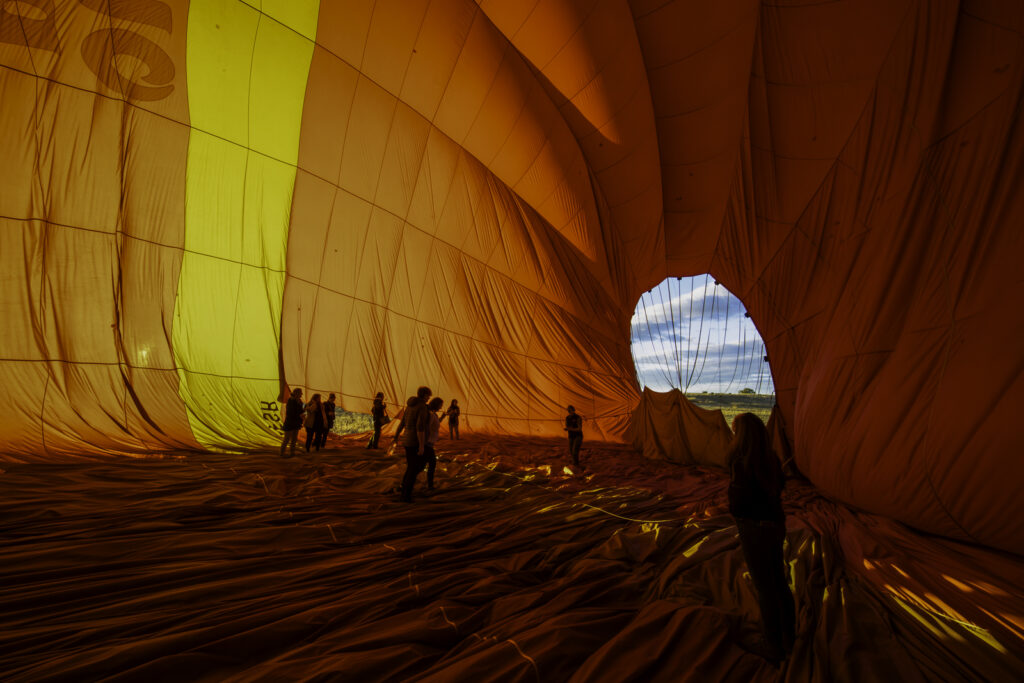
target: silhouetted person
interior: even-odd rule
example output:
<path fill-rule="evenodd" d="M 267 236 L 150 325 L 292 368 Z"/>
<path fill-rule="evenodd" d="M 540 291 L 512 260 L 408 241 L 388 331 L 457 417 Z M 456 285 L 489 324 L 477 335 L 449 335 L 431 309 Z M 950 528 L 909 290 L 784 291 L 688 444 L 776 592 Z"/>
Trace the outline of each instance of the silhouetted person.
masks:
<path fill-rule="evenodd" d="M 583 417 L 576 412 L 573 405 L 567 406 L 568 415 L 566 417 L 564 430 L 568 433 L 569 447 L 569 452 L 572 462 L 575 466 L 579 466 L 579 454 L 583 439 L 583 434 L 582 427 Z"/>
<path fill-rule="evenodd" d="M 742 550 L 758 596 L 767 658 L 781 660 L 792 650 L 795 634 L 795 606 L 788 582 L 783 547 L 786 536 L 785 518 L 780 496 L 786 482 L 778 460 L 771 449 L 768 432 L 760 418 L 751 413 L 741 413 L 733 419 L 734 434 L 728 452 L 731 480 L 728 492 L 729 508 L 736 521 Z"/>
<path fill-rule="evenodd" d="M 332 428 L 335 421 L 336 413 L 335 393 L 330 393 L 327 401 L 322 404 L 324 412 L 325 422 L 324 428 L 317 434 L 316 445 L 317 449 L 324 448 L 326 444 L 327 437 Z"/>
<path fill-rule="evenodd" d="M 319 393 L 312 395 L 311 401 L 306 406 L 306 413 L 304 425 L 306 430 L 306 437 L 305 449 L 308 453 L 312 447 L 319 451 L 319 433 L 325 429 L 326 421 L 325 413 Z"/>
<path fill-rule="evenodd" d="M 424 450 L 424 459 L 427 471 L 427 488 L 432 491 L 437 459 L 436 460 L 435 446 L 439 438 L 440 418 L 437 413 L 443 406 L 443 399 L 439 397 L 432 398 L 427 406 L 429 422 L 428 429 L 426 436 L 426 447 Z"/>
<path fill-rule="evenodd" d="M 459 426 L 460 410 L 457 400 L 453 399 L 441 419 L 448 418 L 449 438 L 459 439 Z"/>
<path fill-rule="evenodd" d="M 419 398 L 415 395 L 409 397 L 406 402 L 406 407 L 400 411 L 400 416 L 398 425 L 392 439 L 392 448 L 398 444 L 406 427 L 406 417 L 410 410 L 418 404 Z"/>
<path fill-rule="evenodd" d="M 401 500 L 405 502 L 412 502 L 412 492 L 417 475 L 424 468 L 425 462 L 426 436 L 429 430 L 430 421 L 427 404 L 432 394 L 430 387 L 420 386 L 416 396 L 411 398 L 404 413 L 396 438 L 404 432 L 404 444 L 407 466 L 402 482 L 401 495 Z"/>
<path fill-rule="evenodd" d="M 384 396 L 382 392 L 378 392 L 374 398 L 371 410 L 371 415 L 373 422 L 373 434 L 367 448 L 372 449 L 378 449 L 382 426 L 388 422 L 386 406 L 384 402 Z"/>
<path fill-rule="evenodd" d="M 285 417 L 283 425 L 284 435 L 281 446 L 281 456 L 284 457 L 286 446 L 290 444 L 290 452 L 291 456 L 295 456 L 295 448 L 297 443 L 299 430 L 303 425 L 303 411 L 304 407 L 301 399 L 302 393 L 302 389 L 297 388 L 292 391 L 290 396 L 287 401 L 285 408 Z"/>

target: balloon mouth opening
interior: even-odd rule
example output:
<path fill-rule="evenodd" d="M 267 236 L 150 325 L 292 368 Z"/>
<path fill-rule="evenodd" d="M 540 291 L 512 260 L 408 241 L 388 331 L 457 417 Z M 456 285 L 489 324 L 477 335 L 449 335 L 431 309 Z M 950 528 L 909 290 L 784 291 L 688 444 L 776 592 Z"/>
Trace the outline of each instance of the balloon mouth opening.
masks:
<path fill-rule="evenodd" d="M 631 320 L 631 348 L 637 380 L 640 387 L 662 392 L 676 389 L 688 395 L 713 394 L 741 394 L 774 396 L 774 383 L 764 342 L 743 302 L 708 273 L 685 277 L 669 277 L 640 296 Z"/>

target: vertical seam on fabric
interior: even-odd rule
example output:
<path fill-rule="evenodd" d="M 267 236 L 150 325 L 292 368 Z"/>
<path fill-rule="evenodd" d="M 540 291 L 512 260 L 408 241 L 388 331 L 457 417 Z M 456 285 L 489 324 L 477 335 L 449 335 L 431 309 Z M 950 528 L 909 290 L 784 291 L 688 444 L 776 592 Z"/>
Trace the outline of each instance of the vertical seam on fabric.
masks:
<path fill-rule="evenodd" d="M 647 310 L 647 303 L 645 299 L 649 292 L 645 292 L 641 294 L 639 305 L 644 310 L 644 323 L 648 332 L 647 341 L 652 351 L 657 353 L 654 343 L 655 336 L 650 325 L 650 316 Z M 668 384 L 671 385 L 671 380 L 667 370 L 661 365 L 658 370 L 663 374 L 666 379 L 669 379 Z M 638 363 L 636 359 L 636 354 L 632 352 L 633 344 L 630 344 L 632 354 L 634 359 L 634 368 L 638 370 Z M 631 343 L 632 341 L 632 328 L 631 330 Z M 653 307 L 653 297 L 651 302 Z M 639 380 L 639 371 L 637 374 Z"/>
<path fill-rule="evenodd" d="M 251 149 L 253 70 L 255 55 L 257 49 L 259 30 L 263 18 L 262 5 L 258 11 L 256 27 L 254 31 L 250 59 L 247 90 L 245 163 L 242 180 L 243 184 L 242 201 L 240 256 L 240 262 L 238 266 L 238 276 L 236 282 L 236 294 L 233 313 L 231 349 L 232 371 L 229 385 L 230 391 L 234 396 L 235 381 L 234 377 L 235 349 L 238 325 L 237 321 L 243 274 L 246 267 L 245 258 L 245 250 L 246 214 L 248 190 L 248 174 Z"/>
<path fill-rule="evenodd" d="M 500 73 L 508 58 L 509 53 L 514 51 L 513 46 L 506 41 L 502 53 L 502 57 L 486 89 L 480 105 L 475 112 L 469 125 L 467 126 L 465 134 L 458 143 L 460 147 L 464 148 L 463 146 L 476 125 L 485 104 L 488 100 Z M 447 93 L 448 83 L 450 85 L 451 75 L 449 81 L 446 85 L 445 94 Z M 435 110 L 434 115 L 431 120 L 432 124 L 437 112 Z M 463 43 L 463 47 L 460 51 L 460 58 L 465 46 Z M 439 110 L 442 99 L 437 105 Z"/>
<path fill-rule="evenodd" d="M 728 324 L 731 300 L 731 293 L 728 293 L 726 300 L 726 309 L 724 317 L 724 328 L 722 334 L 721 343 L 718 345 L 720 350 L 717 369 L 718 371 L 717 382 L 719 392 L 723 384 L 722 377 L 722 367 L 725 361 L 725 352 L 728 336 Z"/>
<path fill-rule="evenodd" d="M 29 57 L 29 61 L 35 76 L 33 87 L 35 98 L 33 110 L 36 173 L 40 181 L 40 192 L 46 214 L 49 215 L 49 193 L 43 191 L 42 183 L 40 141 L 39 135 L 40 125 L 39 114 L 40 106 L 39 71 L 35 64 L 24 23 L 22 14 L 15 14 L 25 40 L 25 49 Z M 48 224 L 42 224 L 40 247 L 41 247 L 40 262 L 41 271 L 39 283 L 39 303 L 37 314 L 39 321 L 43 320 L 45 313 L 46 263 L 46 245 L 48 241 L 47 233 L 49 229 Z M 40 410 L 40 436 L 43 452 L 48 455 L 49 451 L 46 441 L 46 404 L 52 373 L 50 362 L 45 362 L 45 368 L 46 376 Z M 50 355 L 47 348 L 46 356 Z"/>
<path fill-rule="evenodd" d="M 46 403 L 51 377 L 50 364 L 47 362 L 47 372 L 43 395 L 41 411 L 40 412 L 40 427 L 41 443 L 43 451 L 46 455 L 50 455 L 50 450 L 46 442 Z"/>
<path fill-rule="evenodd" d="M 698 384 L 703 375 L 703 372 L 706 365 L 711 338 L 713 333 L 709 326 L 709 335 L 705 344 L 705 348 L 700 368 L 694 381 L 694 384 Z M 713 290 L 712 299 L 712 306 L 709 315 L 713 321 L 715 317 L 715 309 L 717 302 L 717 292 Z M 706 303 L 707 297 L 707 276 L 706 276 L 703 294 L 703 303 Z M 702 304 L 702 312 L 701 327 L 703 327 L 704 315 L 704 307 Z M 698 338 L 698 354 L 700 354 L 699 345 L 700 340 Z"/>
<path fill-rule="evenodd" d="M 597 7 L 603 3 L 595 1 L 591 3 L 590 7 L 581 19 L 571 35 L 567 39 L 548 60 L 543 66 L 537 67 L 537 70 L 542 73 L 560 56 L 565 49 L 580 32 L 594 13 Z M 515 32 L 512 37 L 516 37 L 532 16 L 537 7 L 541 3 L 537 2 L 529 15 Z M 576 96 L 592 82 L 596 75 L 579 90 L 572 97 Z M 563 95 L 568 102 L 573 98 Z M 619 56 L 617 52 L 615 56 Z"/>
<path fill-rule="evenodd" d="M 331 227 L 333 223 L 333 217 L 336 204 L 336 200 L 338 192 L 345 192 L 339 186 L 335 185 L 333 187 L 332 205 L 325 241 L 325 245 L 330 236 Z M 349 314 L 345 330 L 345 335 L 342 348 L 347 349 L 351 333 L 352 323 L 355 316 L 354 312 L 356 299 L 353 297 L 349 297 L 353 304 L 353 313 Z M 338 178 L 340 178 L 343 157 L 344 155 L 344 141 L 342 141 L 342 151 L 339 159 Z M 367 225 L 364 229 L 364 239 L 363 248 L 365 251 L 365 236 L 368 231 L 368 227 L 369 223 L 372 218 L 372 207 L 367 221 Z M 344 386 L 344 373 L 345 367 L 343 363 L 339 381 L 339 385 Z M 346 138 L 349 124 L 351 120 L 351 113 L 352 107 L 350 107 L 349 115 L 346 125 Z M 309 385 L 308 370 L 304 379 L 304 384 Z M 321 288 L 319 280 L 316 289 L 317 297 Z M 307 359 L 309 354 L 309 346 L 307 342 Z M 361 263 L 362 253 L 358 257 Z M 359 272 L 358 264 L 355 272 Z M 312 331 L 312 322 L 311 324 L 311 333 Z"/>
<path fill-rule="evenodd" d="M 110 38 L 111 57 L 113 62 L 115 73 L 118 81 L 118 85 L 121 92 L 121 97 L 122 101 L 126 102 L 127 96 L 124 85 L 117 63 L 117 52 L 114 40 L 113 18 L 111 8 L 111 0 L 106 1 L 107 8 L 108 30 Z"/>
<path fill-rule="evenodd" d="M 364 37 L 363 47 L 360 56 L 358 65 L 352 65 L 354 69 L 362 75 L 363 70 L 363 63 L 365 59 L 366 48 L 369 42 L 369 37 L 370 31 L 373 25 L 373 21 L 377 5 L 376 0 L 374 0 L 371 7 L 370 16 L 366 26 L 366 34 Z"/>
<path fill-rule="evenodd" d="M 388 144 L 391 140 L 394 129 L 394 124 L 399 105 L 405 103 L 401 98 L 401 92 L 404 86 L 412 59 L 411 52 L 406 62 L 402 77 L 398 87 L 398 93 L 393 95 L 394 103 L 385 142 L 383 156 L 376 180 L 371 204 L 376 209 L 376 203 L 387 155 Z M 410 203 L 405 208 L 405 216 L 401 217 L 402 222 L 398 238 L 399 242 L 392 269 L 389 287 L 385 293 L 385 297 L 383 309 L 385 312 L 383 325 L 384 337 L 391 338 L 390 312 L 390 299 L 399 263 L 398 255 L 404 251 L 404 238 L 408 222 L 408 212 L 414 195 L 410 193 Z M 382 338 L 378 355 L 375 382 L 381 384 L 380 374 L 385 350 L 384 339 Z M 432 2 L 428 2 L 420 19 L 420 23 L 413 41 L 414 46 L 418 40 L 420 35 Z M 428 266 L 430 257 L 433 251 L 434 240 L 432 235 L 431 244 L 427 257 Z M 426 155 L 426 141 L 420 162 L 421 169 Z M 411 342 L 407 366 L 411 361 L 414 346 Z M 414 330 L 419 324 L 419 320 L 414 316 Z M 413 194 L 420 174 L 417 172 L 417 179 L 414 183 Z M 426 138 L 429 140 L 429 130 Z M 371 209 L 371 222 L 373 211 Z"/>
<path fill-rule="evenodd" d="M 944 210 L 948 231 L 956 232 L 954 221 L 955 214 L 947 204 L 945 195 L 941 191 L 940 185 L 932 167 L 935 155 L 933 151 L 944 139 L 964 127 L 999 98 L 995 98 L 982 107 L 958 127 L 942 138 L 934 141 L 922 150 L 922 159 L 923 180 L 932 186 L 938 205 Z M 949 304 L 951 321 L 943 355 L 942 365 L 937 378 L 935 390 L 937 393 L 947 370 L 957 325 L 956 310 L 958 302 L 952 292 L 948 267 L 942 269 L 944 287 L 950 299 Z M 925 467 L 925 478 L 936 501 L 952 522 L 968 537 L 977 542 L 977 538 L 972 534 L 954 517 L 936 490 L 932 477 L 933 467 Z M 934 406 L 934 400 L 928 405 L 928 416 L 925 422 L 926 427 L 924 443 L 926 447 L 930 434 L 927 425 L 931 423 Z M 912 121 L 909 127 L 921 134 Z M 1018 86 L 1018 106 L 1021 99 L 1021 90 Z M 1000 97 L 1008 92 L 1004 90 Z M 964 12 L 962 6 L 959 11 Z"/>
<path fill-rule="evenodd" d="M 187 242 L 188 222 L 186 213 L 182 217 L 181 247 L 182 251 L 174 291 L 174 301 L 171 311 L 171 319 L 169 329 L 165 321 L 161 322 L 172 366 L 177 380 L 174 393 L 180 403 L 188 429 L 193 441 L 200 449 L 205 450 L 192 429 L 187 402 L 182 394 L 182 386 L 187 370 L 179 365 L 174 342 L 174 332 L 179 315 L 178 306 L 182 285 L 182 278 L 187 252 Z M 185 60 L 184 76 L 185 104 L 188 120 L 187 128 L 188 132 L 185 144 L 185 160 L 182 186 L 181 207 L 188 207 L 188 178 L 191 161 L 189 150 L 191 146 L 194 130 L 191 126 L 192 115 L 189 97 L 188 68 L 188 48 L 189 18 L 191 11 L 190 5 L 186 7 L 184 19 L 185 43 Z"/>
<path fill-rule="evenodd" d="M 513 33 L 511 37 L 506 39 L 510 44 L 512 38 L 515 38 L 526 24 L 532 17 L 536 11 L 537 7 L 541 4 L 541 0 L 534 0 L 534 4 L 530 9 L 527 15 Z M 490 21 L 489 16 L 487 21 Z M 497 30 L 496 25 L 495 28 Z"/>
<path fill-rule="evenodd" d="M 464 52 L 466 44 L 468 41 L 469 32 L 471 32 L 473 26 L 477 19 L 482 13 L 482 12 L 478 4 L 474 4 L 473 16 L 470 20 L 466 39 L 462 41 L 457 55 L 447 79 L 446 80 L 445 85 L 441 92 L 441 96 L 438 99 L 438 101 L 428 120 L 433 125 L 439 110 L 446 96 L 451 83 L 452 78 Z M 467 129 L 467 135 L 479 113 L 479 108 L 473 121 Z M 486 14 L 482 15 L 486 18 Z M 490 85 L 487 91 L 489 92 Z M 462 146 L 460 141 L 459 146 Z M 404 76 L 403 78 L 403 85 L 404 83 Z M 492 86 L 493 84 L 493 79 L 492 80 Z M 504 61 L 504 54 L 503 59 Z M 499 67 L 500 69 L 500 62 Z M 486 101 L 486 94 L 485 99 Z"/>
<path fill-rule="evenodd" d="M 303 383 L 306 388 L 310 388 L 309 367 L 310 350 L 312 341 L 320 290 L 320 283 L 323 279 L 323 271 L 326 259 L 326 250 L 331 232 L 338 193 L 343 190 L 336 184 L 340 179 L 343 166 L 344 154 L 344 140 L 342 140 L 342 147 L 339 154 L 339 159 L 335 176 L 335 183 L 332 187 L 331 204 L 321 250 L 320 266 L 318 271 L 317 284 L 314 293 L 314 301 L 309 336 L 307 340 L 305 353 L 306 361 Z M 352 102 L 347 113 L 345 128 L 347 138 L 352 112 L 355 107 L 355 101 L 360 75 L 357 75 L 356 87 L 353 91 Z M 307 93 L 311 87 L 309 76 L 312 71 L 312 63 L 318 47 L 314 36 L 310 67 L 310 74 L 307 74 Z M 347 348 L 348 335 L 351 328 L 352 315 L 350 315 L 348 322 L 343 348 Z M 343 384 L 344 366 L 343 362 L 338 382 L 339 386 Z M 296 183 L 298 179 L 298 172 L 306 172 L 298 166 L 298 157 L 296 163 Z M 282 330 L 280 346 L 283 354 L 284 338 Z M 372 208 L 367 223 L 367 230 L 372 216 Z M 300 152 L 301 150 L 301 133 L 302 123 L 300 119 Z M 286 283 L 289 276 L 287 272 L 287 256 L 286 259 Z M 283 329 L 284 316 L 282 311 L 281 323 Z M 365 251 L 365 230 L 363 247 Z M 292 203 L 294 208 L 294 190 Z M 290 214 L 289 224 L 293 218 Z M 289 239 L 292 233 L 289 228 Z M 288 379 L 283 378 L 286 384 Z M 318 13 L 318 26 L 319 24 L 319 11 Z"/>
<path fill-rule="evenodd" d="M 671 277 L 665 280 L 668 293 L 668 309 L 673 333 L 675 333 L 677 326 L 675 316 L 675 311 L 672 306 Z M 678 334 L 674 334 L 676 342 L 671 345 L 673 354 L 673 359 L 676 365 L 677 373 L 681 375 L 681 357 L 680 340 Z M 680 316 L 679 326 L 681 327 L 682 318 L 681 303 L 679 300 Z M 680 300 L 681 298 L 681 286 L 679 288 Z M 662 334 L 658 337 L 663 339 Z"/>
<path fill-rule="evenodd" d="M 368 201 L 342 188 L 340 184 L 345 152 L 345 147 L 348 137 L 348 128 L 351 123 L 352 112 L 356 105 L 356 100 L 359 91 L 360 81 L 364 79 L 362 73 L 357 70 L 357 78 L 352 103 L 347 120 L 345 137 L 342 142 L 342 147 L 337 177 L 333 181 L 335 196 L 332 200 L 332 208 L 338 192 L 343 191 L 366 202 L 370 207 L 364 228 L 363 238 L 361 242 L 361 248 L 356 257 L 355 271 L 357 280 L 353 287 L 353 295 L 361 277 L 364 258 L 367 246 L 366 242 L 369 234 L 369 228 L 372 223 L 374 212 L 377 208 L 372 201 Z M 352 323 L 355 316 L 350 314 L 346 335 L 345 343 L 347 348 L 348 340 L 351 334 Z M 303 381 L 308 384 L 308 368 Z M 316 284 L 318 292 L 322 285 L 319 280 Z M 370 79 L 366 79 L 367 82 L 375 84 Z M 310 328 L 311 333 L 313 324 L 311 321 Z M 333 223 L 333 207 L 331 220 Z M 354 294 L 351 298 L 356 301 Z M 331 229 L 328 225 L 328 234 Z"/>
<path fill-rule="evenodd" d="M 661 347 L 661 353 L 666 358 L 669 354 L 665 343 L 664 336 L 659 334 L 657 337 L 659 343 Z M 648 291 L 651 293 L 650 300 L 653 308 L 655 304 L 654 300 L 653 289 Z M 661 299 L 661 304 L 664 308 L 664 297 L 659 290 L 659 299 Z M 646 314 L 646 302 L 645 304 L 645 316 Z M 648 322 L 648 328 L 650 332 L 650 327 Z M 671 384 L 670 380 L 669 384 Z M 656 326 L 657 328 L 657 321 Z M 653 349 L 653 342 L 652 347 Z"/>
<path fill-rule="evenodd" d="M 849 144 L 853 136 L 853 131 L 863 120 L 870 107 L 877 97 L 878 85 L 877 78 L 870 94 L 865 99 L 865 103 L 854 124 L 849 135 L 827 171 L 822 175 L 823 181 L 816 189 L 815 194 L 821 191 L 826 178 L 835 172 L 835 168 L 839 163 L 843 152 Z M 752 282 L 759 282 L 767 269 L 778 256 L 785 241 L 791 238 L 793 232 L 811 206 L 809 201 L 794 221 L 783 223 L 791 226 L 790 231 L 773 254 L 765 263 L 756 278 L 752 278 Z M 895 36 L 880 63 L 879 72 L 883 69 L 890 58 L 896 42 Z M 899 26 L 894 32 L 894 36 L 900 32 L 911 14 L 912 5 L 908 9 L 901 20 Z M 753 290 L 753 285 L 744 292 L 741 300 L 745 299 Z M 718 249 L 718 241 L 713 252 L 712 261 L 717 257 Z M 760 10 L 758 15 L 760 23 Z"/>
<path fill-rule="evenodd" d="M 121 95 L 122 110 L 120 131 L 121 139 L 121 149 L 119 169 L 121 195 L 119 203 L 114 237 L 117 262 L 117 279 L 114 296 L 115 328 L 114 326 L 115 350 L 120 359 L 119 365 L 129 369 L 123 342 L 121 309 L 123 276 L 121 252 L 124 203 L 124 166 L 127 160 L 127 146 L 125 142 L 125 124 L 129 109 L 127 105 L 127 93 L 117 62 L 117 51 L 114 38 L 113 17 L 111 6 L 111 0 L 107 0 L 107 17 L 110 42 L 111 56 Z M 127 373 L 122 369 L 122 391 L 121 400 L 125 430 L 130 434 L 128 427 L 128 416 L 127 397 L 129 390 Z"/>

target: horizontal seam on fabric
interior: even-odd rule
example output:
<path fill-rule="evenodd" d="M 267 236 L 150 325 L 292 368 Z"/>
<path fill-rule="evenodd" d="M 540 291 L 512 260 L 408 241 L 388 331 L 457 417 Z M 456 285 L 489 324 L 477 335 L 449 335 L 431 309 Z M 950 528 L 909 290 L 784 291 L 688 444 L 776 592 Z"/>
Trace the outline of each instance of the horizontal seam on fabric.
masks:
<path fill-rule="evenodd" d="M 755 73 L 751 73 L 750 78 L 763 81 L 767 85 L 776 87 L 791 88 L 818 88 L 830 86 L 848 85 L 854 83 L 873 83 L 877 85 L 877 76 L 870 76 L 833 81 L 820 81 L 800 83 L 794 82 L 773 81 L 762 75 Z"/>
<path fill-rule="evenodd" d="M 749 148 L 770 153 L 773 157 L 790 160 L 805 161 L 827 161 L 834 162 L 850 170 L 851 172 L 858 173 L 858 170 L 841 158 L 842 151 L 844 151 L 845 147 L 841 149 L 837 155 L 828 157 L 801 157 L 782 154 L 776 151 L 771 148 L 753 143 L 749 136 L 742 136 L 740 141 L 745 141 Z M 849 142 L 849 138 L 844 142 L 844 146 Z"/>
<path fill-rule="evenodd" d="M 177 250 L 199 256 L 204 256 L 237 265 L 270 272 L 283 273 L 287 276 L 310 285 L 384 310 L 407 319 L 427 325 L 455 335 L 492 346 L 499 349 L 535 360 L 545 360 L 510 350 L 480 339 L 445 328 L 438 324 L 430 323 L 391 309 L 390 307 L 339 291 L 323 284 L 317 283 L 287 271 L 264 266 L 258 266 L 227 258 L 194 251 L 181 246 L 169 245 L 121 232 L 122 236 L 158 246 Z M 590 330 L 605 340 L 614 343 L 614 339 L 605 335 L 589 325 L 581 318 L 540 293 L 525 287 L 508 276 L 484 262 L 460 251 L 462 255 L 479 263 L 485 268 L 510 281 L 517 286 L 558 307 L 572 317 L 583 327 Z M 116 233 L 59 223 L 39 218 L 19 219 L 0 215 L 0 219 L 16 221 L 36 221 L 76 230 L 81 230 L 116 238 Z M 591 368 L 563 364 L 548 360 L 550 362 L 592 372 Z M 423 232 L 420 228 L 410 223 L 408 225 Z M 448 243 L 435 237 L 444 244 Z"/>
<path fill-rule="evenodd" d="M 694 57 L 710 49 L 728 37 L 747 24 L 749 20 L 736 24 L 715 38 L 710 42 L 693 51 L 656 66 L 645 68 L 648 74 L 664 69 Z M 755 12 L 754 20 L 756 24 L 757 18 Z"/>

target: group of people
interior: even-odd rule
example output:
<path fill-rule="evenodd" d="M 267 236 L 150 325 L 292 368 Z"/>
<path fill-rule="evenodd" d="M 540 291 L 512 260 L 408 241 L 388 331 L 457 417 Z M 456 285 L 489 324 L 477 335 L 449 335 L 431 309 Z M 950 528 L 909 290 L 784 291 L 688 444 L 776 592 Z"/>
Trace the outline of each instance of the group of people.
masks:
<path fill-rule="evenodd" d="M 286 448 L 290 445 L 290 455 L 294 456 L 300 428 L 306 428 L 305 450 L 309 453 L 311 449 L 319 450 L 326 445 L 327 434 L 333 426 L 336 414 L 335 393 L 330 393 L 327 401 L 322 401 L 320 393 L 315 393 L 307 404 L 302 402 L 302 389 L 297 388 L 292 391 L 286 405 L 283 427 L 284 435 L 281 446 L 281 457 L 285 455 Z"/>
<path fill-rule="evenodd" d="M 795 604 L 788 582 L 784 551 L 786 535 L 785 514 L 780 499 L 786 481 L 779 460 L 772 449 L 770 435 L 761 418 L 752 413 L 741 413 L 734 418 L 732 425 L 733 435 L 727 456 L 730 473 L 730 483 L 728 491 L 729 510 L 735 521 L 742 551 L 755 588 L 762 618 L 762 642 L 758 651 L 768 659 L 780 661 L 788 656 L 793 649 L 795 638 Z M 564 429 L 568 436 L 570 458 L 575 466 L 580 466 L 579 455 L 583 438 L 583 417 L 569 404 Z"/>
<path fill-rule="evenodd" d="M 383 393 L 379 391 L 375 397 L 371 409 L 371 415 L 373 427 L 373 433 L 367 447 L 369 449 L 380 449 L 381 428 L 392 420 L 388 414 Z M 459 440 L 459 427 L 461 410 L 456 399 L 452 399 L 448 409 L 439 417 L 439 421 L 448 420 L 449 438 Z M 399 427 L 395 437 L 395 444 L 403 428 L 404 421 Z"/>
<path fill-rule="evenodd" d="M 404 433 L 403 445 L 406 459 L 406 468 L 400 486 L 400 499 L 411 504 L 413 491 L 418 474 L 426 469 L 427 489 L 433 490 L 437 460 L 435 446 L 438 440 L 441 422 L 447 417 L 450 438 L 459 439 L 459 420 L 460 410 L 457 400 L 453 400 L 445 413 L 439 414 L 444 404 L 443 398 L 432 396 L 432 390 L 426 386 L 420 386 L 415 395 L 409 398 L 394 437 L 394 444 L 398 444 Z M 574 465 L 579 466 L 579 455 L 583 438 L 582 426 L 584 417 L 577 413 L 573 405 L 568 405 L 564 428 L 568 435 L 570 456 Z M 373 406 L 374 433 L 368 448 L 378 448 L 381 426 L 388 420 L 382 394 L 378 393 Z"/>
<path fill-rule="evenodd" d="M 736 522 L 741 548 L 756 590 L 762 618 L 764 656 L 780 660 L 789 655 L 795 639 L 795 605 L 788 581 L 783 549 L 786 534 L 785 517 L 781 502 L 785 479 L 778 459 L 772 450 L 769 434 L 762 420 L 752 413 L 741 413 L 734 418 L 732 426 L 734 434 L 727 454 L 731 478 L 728 492 L 729 510 Z M 458 439 L 460 409 L 455 399 L 442 415 L 443 399 L 433 396 L 430 387 L 422 386 L 407 401 L 394 438 L 394 445 L 402 439 L 407 465 L 400 486 L 400 499 L 410 503 L 418 474 L 426 469 L 427 489 L 433 489 L 437 459 L 435 449 L 442 421 L 448 418 L 449 438 Z M 335 396 L 332 392 L 325 402 L 315 393 L 308 404 L 302 403 L 302 389 L 294 389 L 286 405 L 281 456 L 290 444 L 293 457 L 300 427 L 306 427 L 306 451 L 323 448 L 335 418 Z M 573 465 L 580 466 L 579 456 L 583 438 L 583 417 L 569 404 L 564 429 L 568 436 L 568 449 Z M 377 392 L 371 408 L 373 433 L 367 448 L 379 449 L 382 427 L 390 421 L 383 393 Z"/>
<path fill-rule="evenodd" d="M 305 428 L 306 432 L 305 452 L 322 449 L 326 444 L 327 435 L 331 430 L 335 421 L 337 408 L 334 393 L 330 393 L 327 401 L 322 401 L 320 393 L 315 393 L 307 404 L 302 401 L 303 390 L 297 387 L 291 393 L 286 403 L 283 430 L 284 434 L 281 446 L 281 454 L 283 458 L 290 445 L 290 455 L 294 457 L 300 429 Z M 373 426 L 373 432 L 367 449 L 378 449 L 382 427 L 392 420 L 388 414 L 383 392 L 378 392 L 373 401 L 370 414 Z M 439 419 L 448 419 L 449 438 L 459 439 L 459 424 L 461 411 L 457 400 L 453 399 L 449 407 Z M 399 426 L 399 434 L 403 428 Z"/>
<path fill-rule="evenodd" d="M 762 641 L 759 652 L 769 659 L 779 661 L 787 657 L 793 649 L 795 638 L 795 604 L 788 582 L 784 551 L 786 535 L 785 514 L 780 499 L 786 481 L 779 460 L 772 449 L 770 435 L 761 418 L 750 412 L 736 415 L 732 424 L 733 435 L 726 458 L 730 471 L 730 483 L 728 491 L 729 510 L 736 523 L 741 547 L 756 592 L 762 619 Z M 569 404 L 564 429 L 568 434 L 570 458 L 575 466 L 580 466 L 579 455 L 583 437 L 583 417 Z"/>
<path fill-rule="evenodd" d="M 460 410 L 457 400 L 453 400 L 443 415 L 439 414 L 444 405 L 443 399 L 439 397 L 432 397 L 432 390 L 426 386 L 420 386 L 415 394 L 408 399 L 394 438 L 395 445 L 404 437 L 402 443 L 405 451 L 406 467 L 400 486 L 400 497 L 403 502 L 412 502 L 412 494 L 418 474 L 426 468 L 428 491 L 433 489 L 437 458 L 434 448 L 438 440 L 441 422 L 447 417 L 449 426 L 449 438 L 459 439 L 459 422 Z M 374 440 L 370 443 L 375 447 L 380 434 L 375 422 Z"/>
<path fill-rule="evenodd" d="M 300 428 L 306 428 L 305 451 L 318 450 L 325 446 L 328 433 L 333 426 L 336 414 L 335 394 L 331 393 L 326 401 L 322 401 L 320 393 L 315 393 L 307 404 L 302 402 L 303 389 L 297 388 L 292 391 L 286 404 L 283 428 L 284 434 L 281 446 L 282 458 L 290 445 L 290 454 L 294 456 Z M 443 414 L 437 414 L 443 406 L 443 399 L 435 398 L 430 403 L 429 413 L 437 420 L 437 427 L 432 430 L 433 441 L 423 443 L 424 450 L 429 446 L 432 454 L 441 423 L 447 418 L 449 439 L 460 440 L 459 428 L 461 409 L 454 398 Z M 575 466 L 580 466 L 579 456 L 583 438 L 582 424 L 584 418 L 569 404 L 564 429 L 568 434 L 570 459 Z M 378 392 L 375 396 L 371 408 L 373 431 L 367 449 L 379 449 L 382 427 L 390 422 L 391 418 L 388 414 L 383 392 Z M 406 432 L 405 447 L 409 449 L 414 430 L 406 431 L 410 415 L 410 409 L 419 409 L 426 399 L 420 399 L 420 392 L 426 391 L 428 400 L 432 394 L 430 387 L 420 387 L 416 396 L 409 398 L 393 442 L 397 444 L 402 432 Z M 433 474 L 436 464 L 436 457 L 429 456 L 423 467 L 428 467 L 428 483 L 432 489 Z M 411 480 L 415 481 L 416 473 Z"/>

